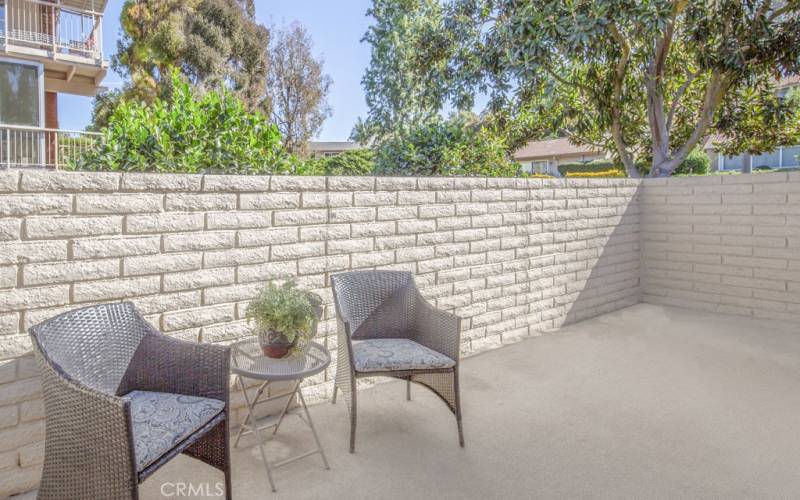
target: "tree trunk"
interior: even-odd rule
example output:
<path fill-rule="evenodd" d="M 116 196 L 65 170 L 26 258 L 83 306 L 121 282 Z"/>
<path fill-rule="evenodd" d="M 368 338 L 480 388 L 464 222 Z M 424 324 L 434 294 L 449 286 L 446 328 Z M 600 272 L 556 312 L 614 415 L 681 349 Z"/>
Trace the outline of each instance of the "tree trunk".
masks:
<path fill-rule="evenodd" d="M 752 157 L 750 153 L 746 151 L 743 155 L 743 161 L 742 172 L 743 174 L 747 174 L 752 173 Z"/>

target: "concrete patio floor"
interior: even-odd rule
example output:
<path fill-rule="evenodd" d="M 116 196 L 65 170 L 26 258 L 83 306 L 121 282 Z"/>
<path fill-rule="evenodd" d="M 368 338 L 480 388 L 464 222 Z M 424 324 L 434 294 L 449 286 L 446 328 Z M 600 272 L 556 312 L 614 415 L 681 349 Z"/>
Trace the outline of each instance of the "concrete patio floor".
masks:
<path fill-rule="evenodd" d="M 252 437 L 242 439 L 245 447 L 233 453 L 235 499 L 278 498 L 383 498 L 662 498 L 667 497 L 746 498 L 783 498 L 800 496 L 797 456 L 800 449 L 800 325 L 676 309 L 643 304 L 563 328 L 558 334 L 548 334 L 464 360 L 462 378 L 466 448 L 459 449 L 454 418 L 442 403 L 422 388 L 414 388 L 412 402 L 405 401 L 403 383 L 380 384 L 360 396 L 357 454 L 348 454 L 348 420 L 344 404 L 314 406 L 310 409 L 332 467 L 326 472 L 317 455 L 275 471 L 278 492 L 272 494 Z M 180 457 L 143 483 L 142 499 L 164 498 L 160 491 L 165 483 L 216 484 L 222 475 L 190 458 Z M 312 444 L 298 419 L 293 417 L 269 446 L 274 458 Z"/>

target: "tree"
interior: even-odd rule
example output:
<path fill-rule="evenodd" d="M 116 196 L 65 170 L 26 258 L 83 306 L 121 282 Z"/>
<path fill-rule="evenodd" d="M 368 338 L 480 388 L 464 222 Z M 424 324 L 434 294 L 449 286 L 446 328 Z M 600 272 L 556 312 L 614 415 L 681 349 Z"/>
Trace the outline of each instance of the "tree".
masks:
<path fill-rule="evenodd" d="M 313 43 L 305 28 L 296 22 L 289 26 L 275 32 L 269 51 L 269 70 L 266 89 L 267 93 L 265 107 L 283 135 L 284 146 L 292 152 L 302 152 L 307 142 L 318 133 L 327 117 L 332 113 L 327 103 L 327 98 L 333 80 L 323 72 L 323 60 L 314 58 L 312 54 Z"/>
<path fill-rule="evenodd" d="M 438 0 L 374 0 L 373 5 L 367 12 L 375 21 L 361 41 L 371 45 L 372 54 L 369 66 L 362 80 L 368 109 L 368 116 L 356 126 L 351 136 L 362 143 L 380 142 L 395 133 L 402 133 L 437 116 L 440 111 L 446 88 L 444 78 L 445 68 L 437 65 L 447 60 L 436 52 L 438 48 L 448 48 L 447 31 L 444 26 L 443 10 Z"/>
<path fill-rule="evenodd" d="M 123 100 L 134 100 L 140 102 L 152 102 L 157 98 L 169 98 L 171 69 L 178 68 L 193 86 L 201 91 L 225 89 L 244 102 L 248 109 L 255 110 L 261 103 L 266 82 L 268 31 L 254 20 L 254 6 L 252 0 L 126 0 L 121 15 L 121 37 L 117 44 L 117 54 L 112 57 L 112 67 L 128 81 L 119 97 Z M 95 107 L 108 107 L 115 102 L 101 98 L 95 102 Z M 100 119 L 108 114 L 101 110 L 94 113 Z"/>
<path fill-rule="evenodd" d="M 413 89 L 415 96 L 435 96 L 427 107 L 441 109 L 449 102 L 461 107 L 478 93 L 489 93 L 491 100 L 488 111 L 502 128 L 512 126 L 533 136 L 558 133 L 576 143 L 596 146 L 612 153 L 632 176 L 638 176 L 637 159 L 650 161 L 652 176 L 669 176 L 697 146 L 713 132 L 727 138 L 723 147 L 728 152 L 747 150 L 758 152 L 772 147 L 786 137 L 795 115 L 774 93 L 774 80 L 782 75 L 800 71 L 800 1 L 718 0 L 709 3 L 684 0 L 570 0 L 453 0 L 444 14 L 444 31 L 436 40 L 442 43 L 435 51 L 423 51 L 428 60 L 421 62 L 412 57 L 383 63 L 387 68 L 400 67 L 402 76 L 426 86 L 422 90 Z M 443 95 L 426 87 L 444 82 L 447 90 Z M 373 106 L 379 111 L 393 107 L 380 102 Z M 402 10 L 403 0 L 388 2 Z M 375 6 L 387 4 L 385 0 L 375 0 Z M 384 79 L 396 78 L 397 74 L 385 74 Z M 749 119 L 740 120 L 743 111 Z"/>
<path fill-rule="evenodd" d="M 460 113 L 445 121 L 437 116 L 390 136 L 376 147 L 376 172 L 386 175 L 470 175 L 508 177 L 519 175 L 520 165 L 507 157 L 507 146 L 499 136 L 492 134 L 480 124 L 477 116 L 467 113 Z"/>
<path fill-rule="evenodd" d="M 243 102 L 224 89 L 218 92 L 197 93 L 175 70 L 170 76 L 168 88 L 171 99 L 155 98 L 151 104 L 130 100 L 121 101 L 109 119 L 98 148 L 85 154 L 72 167 L 79 170 L 146 171 L 195 173 L 211 172 L 247 174 L 254 173 L 292 173 L 297 165 L 295 159 L 282 148 L 280 134 L 276 126 L 268 122 L 263 114 L 246 110 Z"/>

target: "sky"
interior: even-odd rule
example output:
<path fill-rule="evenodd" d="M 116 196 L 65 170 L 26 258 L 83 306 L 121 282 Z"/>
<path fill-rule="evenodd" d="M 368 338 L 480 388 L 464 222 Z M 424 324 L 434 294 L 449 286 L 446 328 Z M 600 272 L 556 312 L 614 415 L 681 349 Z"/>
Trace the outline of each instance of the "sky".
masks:
<path fill-rule="evenodd" d="M 259 22 L 268 26 L 279 26 L 297 21 L 307 28 L 314 42 L 313 55 L 324 58 L 324 71 L 331 76 L 333 83 L 328 101 L 333 114 L 327 119 L 317 140 L 326 141 L 344 141 L 348 138 L 357 118 L 366 114 L 366 106 L 360 81 L 369 62 L 370 52 L 368 46 L 360 41 L 369 24 L 366 12 L 371 0 L 256 0 L 256 17 Z M 91 98 L 61 93 L 59 97 L 59 128 L 70 130 L 83 130 L 91 121 Z M 123 0 L 109 0 L 104 16 L 103 37 L 104 56 L 109 59 L 116 50 L 116 43 L 119 33 L 119 18 Z M 109 88 L 119 88 L 124 80 L 110 69 L 102 84 Z"/>

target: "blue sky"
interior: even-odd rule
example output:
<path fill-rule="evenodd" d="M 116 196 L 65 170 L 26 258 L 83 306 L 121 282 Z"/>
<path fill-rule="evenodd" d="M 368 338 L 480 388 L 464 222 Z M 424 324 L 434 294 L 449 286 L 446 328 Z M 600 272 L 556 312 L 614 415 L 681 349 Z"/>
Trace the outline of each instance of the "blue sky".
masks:
<path fill-rule="evenodd" d="M 318 140 L 327 141 L 346 140 L 357 118 L 367 112 L 360 80 L 369 62 L 370 48 L 360 41 L 369 24 L 366 12 L 371 0 L 270 0 L 256 2 L 256 16 L 259 22 L 268 26 L 287 24 L 296 20 L 308 29 L 314 42 L 314 55 L 323 56 L 325 72 L 333 78 L 333 84 L 329 98 L 333 113 L 325 123 Z M 80 130 L 90 123 L 91 115 L 91 98 L 59 94 L 59 120 L 61 129 Z M 119 28 L 119 17 L 123 0 L 110 0 L 105 12 L 103 45 L 107 59 L 115 52 Z M 123 79 L 110 70 L 103 84 L 110 88 L 119 87 Z"/>

